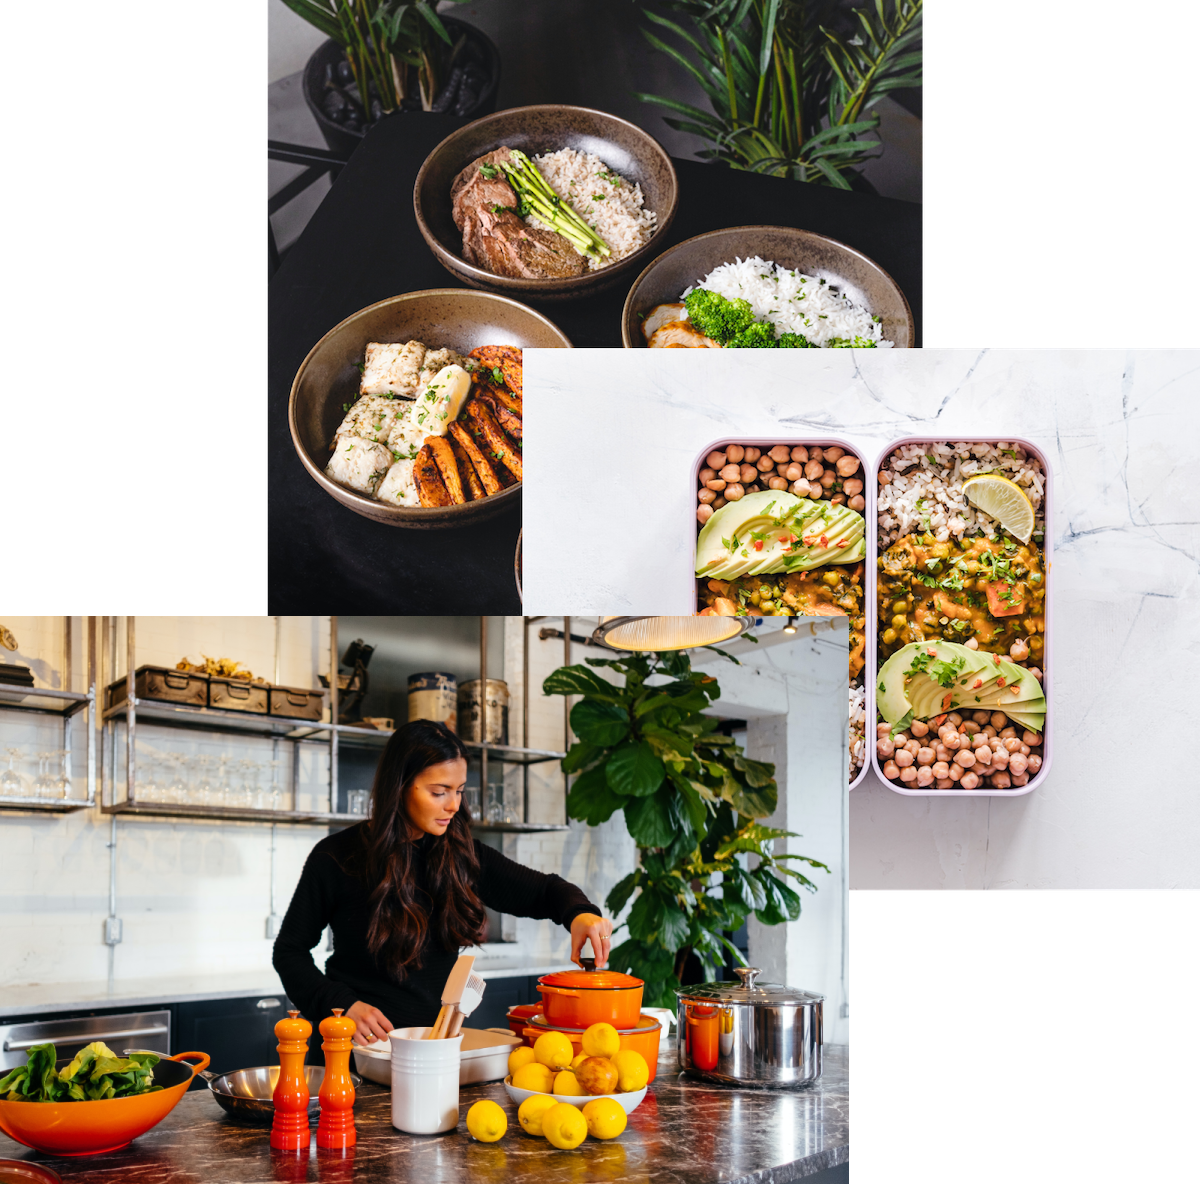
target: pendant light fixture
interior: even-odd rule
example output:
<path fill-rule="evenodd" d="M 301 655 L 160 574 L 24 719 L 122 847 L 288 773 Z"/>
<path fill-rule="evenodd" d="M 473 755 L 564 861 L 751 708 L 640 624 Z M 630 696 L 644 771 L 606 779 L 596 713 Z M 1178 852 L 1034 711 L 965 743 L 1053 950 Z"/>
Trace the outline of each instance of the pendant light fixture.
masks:
<path fill-rule="evenodd" d="M 600 618 L 600 623 L 592 636 L 593 641 L 614 650 L 626 652 L 658 652 L 690 649 L 730 641 L 748 630 L 753 624 L 753 617 L 699 616 L 606 616 Z"/>

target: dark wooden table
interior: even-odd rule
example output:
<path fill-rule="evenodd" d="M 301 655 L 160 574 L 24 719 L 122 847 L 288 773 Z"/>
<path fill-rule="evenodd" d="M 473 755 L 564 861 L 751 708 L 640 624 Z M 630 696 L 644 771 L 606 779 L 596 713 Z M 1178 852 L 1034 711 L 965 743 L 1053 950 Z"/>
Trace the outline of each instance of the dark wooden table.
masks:
<path fill-rule="evenodd" d="M 286 420 L 291 380 L 309 349 L 327 330 L 360 308 L 394 295 L 427 288 L 463 286 L 440 266 L 421 238 L 413 215 L 412 192 L 416 174 L 429 152 L 464 120 L 430 114 L 386 119 L 365 138 L 273 278 L 269 295 L 269 612 L 273 614 L 346 613 L 521 613 L 512 564 L 521 520 L 519 506 L 482 525 L 450 531 L 400 530 L 366 520 L 332 500 L 308 475 L 294 452 Z M 889 271 L 909 299 L 921 340 L 921 206 L 676 159 L 681 196 L 674 224 L 658 245 L 662 250 L 703 232 L 735 225 L 789 225 L 824 233 L 864 252 Z M 575 303 L 533 304 L 564 330 L 575 346 L 621 348 L 620 315 L 629 284 Z M 581 439 L 588 433 L 581 415 Z"/>

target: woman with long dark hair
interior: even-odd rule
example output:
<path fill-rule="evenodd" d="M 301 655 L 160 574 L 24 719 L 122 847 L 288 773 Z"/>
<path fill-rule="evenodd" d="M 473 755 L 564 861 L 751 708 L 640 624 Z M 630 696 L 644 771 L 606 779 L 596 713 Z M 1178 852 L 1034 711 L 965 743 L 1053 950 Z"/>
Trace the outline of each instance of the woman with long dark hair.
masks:
<path fill-rule="evenodd" d="M 571 931 L 571 960 L 579 962 L 583 943 L 589 939 L 599 967 L 607 963 L 613 926 L 578 888 L 559 877 L 525 868 L 472 837 L 468 814 L 460 808 L 467 772 L 466 752 L 459 738 L 441 723 L 415 720 L 397 729 L 386 746 L 375 774 L 369 819 L 321 840 L 310 854 L 275 942 L 273 962 L 289 997 L 314 1025 L 339 1007 L 357 1023 L 356 1043 L 384 1039 L 392 1028 L 433 1024 L 440 1007 L 442 989 L 461 948 L 479 942 L 485 921 L 484 906 L 511 915 L 550 919 Z M 332 927 L 334 947 L 322 974 L 311 955 L 326 926 Z"/>

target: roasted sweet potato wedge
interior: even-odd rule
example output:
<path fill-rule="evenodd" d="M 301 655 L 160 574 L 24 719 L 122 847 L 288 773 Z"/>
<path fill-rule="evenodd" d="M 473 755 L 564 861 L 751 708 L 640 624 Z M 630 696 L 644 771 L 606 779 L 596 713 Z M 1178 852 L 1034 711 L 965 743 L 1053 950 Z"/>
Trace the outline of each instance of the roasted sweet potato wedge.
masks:
<path fill-rule="evenodd" d="M 452 501 L 434 457 L 427 443 L 418 453 L 414 462 L 413 473 L 420 504 L 427 507 L 438 507 L 451 505 Z"/>
<path fill-rule="evenodd" d="M 514 447 L 500 429 L 483 400 L 476 398 L 468 401 L 465 408 L 466 414 L 479 429 L 488 452 L 503 464 L 519 481 L 523 480 L 521 459 Z"/>
<path fill-rule="evenodd" d="M 481 380 L 476 378 L 473 388 L 473 394 L 485 394 L 497 402 L 503 405 L 510 411 L 519 417 L 523 415 L 523 402 L 504 386 Z"/>
<path fill-rule="evenodd" d="M 522 385 L 523 375 L 522 352 L 519 348 L 508 346 L 481 346 L 471 352 L 470 356 L 478 360 L 482 365 L 490 370 L 496 368 L 500 369 L 508 386 L 519 400 L 522 396 Z"/>
<path fill-rule="evenodd" d="M 496 471 L 477 445 L 471 434 L 461 422 L 456 421 L 450 425 L 450 431 L 454 439 L 464 450 L 476 472 L 485 491 L 485 496 L 489 496 L 500 491 L 503 487 Z"/>
<path fill-rule="evenodd" d="M 457 460 L 448 441 L 442 437 L 428 437 L 425 442 L 440 473 L 446 489 L 453 504 L 463 504 L 466 499 Z"/>
<path fill-rule="evenodd" d="M 497 392 L 488 392 L 484 397 L 501 428 L 512 438 L 516 440 L 522 440 L 523 423 L 520 414 L 513 412 L 503 401 L 496 397 Z"/>
<path fill-rule="evenodd" d="M 465 450 L 457 440 L 452 438 L 450 444 L 459 463 L 460 470 L 465 480 L 467 501 L 482 500 L 487 494 L 479 477 Z"/>

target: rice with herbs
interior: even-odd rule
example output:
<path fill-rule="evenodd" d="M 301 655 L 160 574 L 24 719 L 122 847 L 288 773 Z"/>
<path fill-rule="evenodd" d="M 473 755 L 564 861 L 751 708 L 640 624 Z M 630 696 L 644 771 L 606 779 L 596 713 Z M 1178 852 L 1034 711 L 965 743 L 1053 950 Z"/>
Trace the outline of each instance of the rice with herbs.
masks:
<path fill-rule="evenodd" d="M 640 184 L 632 184 L 607 167 L 596 155 L 567 148 L 532 158 L 549 186 L 576 211 L 608 245 L 612 253 L 601 260 L 588 256 L 589 270 L 600 270 L 628 256 L 648 242 L 656 229 L 656 213 L 645 209 Z M 531 225 L 553 229 L 531 214 L 525 220 Z"/>
<path fill-rule="evenodd" d="M 865 733 L 866 729 L 865 688 L 852 683 L 849 687 L 849 779 L 853 781 L 858 772 L 864 765 L 866 757 L 866 748 Z"/>
<path fill-rule="evenodd" d="M 938 542 L 980 535 L 997 536 L 1000 530 L 994 519 L 968 503 L 961 485 L 967 477 L 984 473 L 997 473 L 1016 483 L 1027 495 L 1035 511 L 1034 542 L 1041 542 L 1044 535 L 1044 476 L 1040 462 L 1026 455 L 1023 446 L 1001 442 L 997 444 L 959 442 L 900 446 L 885 461 L 880 471 L 877 504 L 878 540 L 881 551 L 908 534 L 930 532 Z"/>
<path fill-rule="evenodd" d="M 867 310 L 824 279 L 789 270 L 757 256 L 719 266 L 680 296 L 683 300 L 696 288 L 705 288 L 730 300 L 743 299 L 749 303 L 756 318 L 767 321 L 776 328 L 776 334 L 793 333 L 804 336 L 813 346 L 852 343 L 857 336 L 879 347 L 891 347 L 892 343 L 882 338 L 881 326 Z"/>

